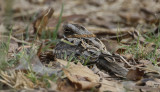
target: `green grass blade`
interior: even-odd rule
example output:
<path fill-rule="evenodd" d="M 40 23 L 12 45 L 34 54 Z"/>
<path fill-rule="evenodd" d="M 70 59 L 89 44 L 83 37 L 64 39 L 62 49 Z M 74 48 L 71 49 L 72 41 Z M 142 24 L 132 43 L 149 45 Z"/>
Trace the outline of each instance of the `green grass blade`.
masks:
<path fill-rule="evenodd" d="M 57 39 L 57 33 L 59 29 L 60 24 L 61 24 L 62 19 L 62 15 L 64 6 L 62 3 L 62 6 L 59 18 L 58 23 L 56 26 L 56 28 L 53 33 L 53 40 Z"/>

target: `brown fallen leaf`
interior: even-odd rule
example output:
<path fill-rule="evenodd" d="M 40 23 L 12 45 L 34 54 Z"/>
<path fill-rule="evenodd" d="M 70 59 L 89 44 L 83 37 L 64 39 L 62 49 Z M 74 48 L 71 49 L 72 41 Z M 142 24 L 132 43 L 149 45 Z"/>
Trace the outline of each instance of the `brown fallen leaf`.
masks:
<path fill-rule="evenodd" d="M 109 52 L 114 53 L 118 50 L 119 45 L 117 41 L 113 40 L 104 39 L 100 40 L 103 42 Z"/>
<path fill-rule="evenodd" d="M 49 20 L 51 18 L 54 11 L 52 8 L 48 8 L 47 10 L 42 12 L 39 16 L 40 17 L 36 17 L 38 18 L 34 21 L 33 25 L 34 31 L 36 33 L 38 33 L 38 35 L 42 35 L 42 32 L 45 30 Z"/>
<path fill-rule="evenodd" d="M 144 73 L 144 71 L 139 69 L 140 68 L 136 68 L 135 70 L 132 69 L 128 71 L 127 78 L 128 80 L 132 80 L 135 81 L 139 80 L 143 77 Z"/>
<path fill-rule="evenodd" d="M 73 83 L 76 90 L 89 90 L 93 88 L 99 88 L 100 86 L 99 79 L 98 75 L 94 74 L 90 69 L 81 65 L 74 65 L 76 66 L 71 66 L 67 69 L 63 69 L 64 73 L 71 82 Z M 80 70 L 82 71 L 79 71 Z"/>
<path fill-rule="evenodd" d="M 101 83 L 102 85 L 99 91 L 100 92 L 125 92 L 125 90 L 122 84 L 123 83 L 121 83 L 114 81 L 110 81 L 106 79 L 103 79 Z"/>
<path fill-rule="evenodd" d="M 74 87 L 73 83 L 70 82 L 69 79 L 66 78 L 62 79 L 59 78 L 57 81 L 57 89 L 64 92 L 75 92 L 76 90 Z"/>
<path fill-rule="evenodd" d="M 99 89 L 100 86 L 99 79 L 100 81 L 100 77 L 98 75 L 94 74 L 92 70 L 91 70 L 86 66 L 84 66 L 79 63 L 76 65 L 74 63 L 70 62 L 70 64 L 68 68 L 65 68 L 63 69 L 64 73 L 71 82 L 73 83 L 75 90 L 92 90 L 90 89 L 95 88 Z M 66 61 L 60 60 L 60 63 L 61 61 L 64 65 L 65 63 L 63 62 L 66 62 L 67 65 L 67 62 Z M 58 62 L 59 60 L 59 59 L 57 60 Z"/>

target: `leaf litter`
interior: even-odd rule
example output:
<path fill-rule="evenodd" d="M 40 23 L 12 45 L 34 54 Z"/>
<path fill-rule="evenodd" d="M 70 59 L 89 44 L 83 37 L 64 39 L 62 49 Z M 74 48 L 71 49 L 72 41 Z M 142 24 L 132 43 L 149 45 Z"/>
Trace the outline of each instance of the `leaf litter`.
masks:
<path fill-rule="evenodd" d="M 36 0 L 38 1 L 30 0 L 15 0 L 12 2 L 7 2 L 8 0 L 4 1 L 0 1 L 1 6 L 0 7 L 0 42 L 1 66 L 8 66 L 2 68 L 0 73 L 1 79 L 1 90 L 5 90 L 4 85 L 8 85 L 9 89 L 25 90 L 40 91 L 64 91 L 68 92 L 75 91 L 97 91 L 101 92 L 106 91 L 117 92 L 132 91 L 143 92 L 148 91 L 153 92 L 157 92 L 160 86 L 159 75 L 160 71 L 159 66 L 159 18 L 159 0 L 146 0 L 137 1 L 115 0 L 103 0 L 99 1 L 93 0 L 84 1 L 86 0 L 78 1 L 68 0 L 67 2 L 63 0 Z M 52 35 L 54 32 L 59 18 L 62 2 L 64 5 L 64 10 L 61 24 L 70 23 L 77 23 L 82 25 L 91 32 L 95 34 L 104 44 L 108 51 L 114 55 L 116 63 L 128 70 L 127 74 L 119 69 L 117 72 L 124 74 L 126 78 L 116 75 L 116 72 L 112 72 L 112 70 L 105 71 L 93 66 L 83 65 L 78 62 L 73 63 L 71 58 L 64 58 L 64 60 L 58 59 L 53 55 L 53 50 L 56 45 L 64 35 L 63 28 L 61 25 L 57 33 L 58 39 L 54 41 Z M 107 67 L 114 67 L 114 63 L 109 63 Z M 118 60 L 117 57 L 122 57 L 123 59 Z M 11 4 L 11 7 L 7 6 Z M 7 44 L 8 41 L 11 44 Z M 117 67 L 112 69 L 118 69 Z M 34 50 L 39 50 L 35 52 Z M 32 47 L 36 46 L 36 48 Z"/>

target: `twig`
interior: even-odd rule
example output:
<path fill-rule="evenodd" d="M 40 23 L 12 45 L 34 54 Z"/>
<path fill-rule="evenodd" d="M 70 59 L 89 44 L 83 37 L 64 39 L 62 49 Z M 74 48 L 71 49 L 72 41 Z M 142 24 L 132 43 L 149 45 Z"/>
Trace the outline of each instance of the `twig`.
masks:
<path fill-rule="evenodd" d="M 129 66 L 134 66 L 132 65 L 125 60 L 122 56 L 119 57 Z"/>
<path fill-rule="evenodd" d="M 21 43 L 25 44 L 30 45 L 30 43 L 22 40 L 20 40 L 12 36 L 11 35 L 11 39 L 12 39 L 17 42 L 20 43 Z M 9 36 L 2 35 L 2 37 L 6 37 L 7 38 Z"/>

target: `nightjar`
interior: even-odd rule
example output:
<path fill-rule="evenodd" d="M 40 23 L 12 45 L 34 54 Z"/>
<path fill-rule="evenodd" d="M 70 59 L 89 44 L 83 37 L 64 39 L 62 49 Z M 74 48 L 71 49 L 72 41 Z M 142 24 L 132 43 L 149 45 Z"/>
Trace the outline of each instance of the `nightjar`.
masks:
<path fill-rule="evenodd" d="M 125 77 L 127 73 L 127 69 L 124 69 L 126 68 L 120 66 L 115 60 L 113 55 L 109 52 L 107 50 L 105 46 L 101 41 L 100 39 L 96 38 L 96 37 L 93 33 L 89 31 L 84 27 L 78 24 L 72 24 L 68 23 L 63 25 L 64 33 L 64 38 L 58 43 L 53 51 L 53 53 L 57 58 L 61 59 L 72 58 L 73 61 L 77 60 L 81 62 L 83 64 L 99 64 L 97 65 L 103 68 L 103 69 L 108 71 L 108 70 L 123 77 Z"/>
<path fill-rule="evenodd" d="M 65 57 L 63 56 L 70 57 L 70 56 L 72 57 L 79 60 L 82 63 L 86 63 L 85 61 L 89 60 L 88 61 L 87 63 L 93 63 L 97 62 L 99 57 L 102 53 L 106 54 L 111 55 L 111 53 L 107 51 L 105 45 L 97 38 L 96 38 L 94 34 L 89 31 L 84 27 L 80 25 L 76 24 L 70 24 L 68 23 L 63 25 L 64 33 L 64 38 L 57 44 L 55 48 L 54 53 L 55 54 L 57 58 L 64 59 Z"/>

